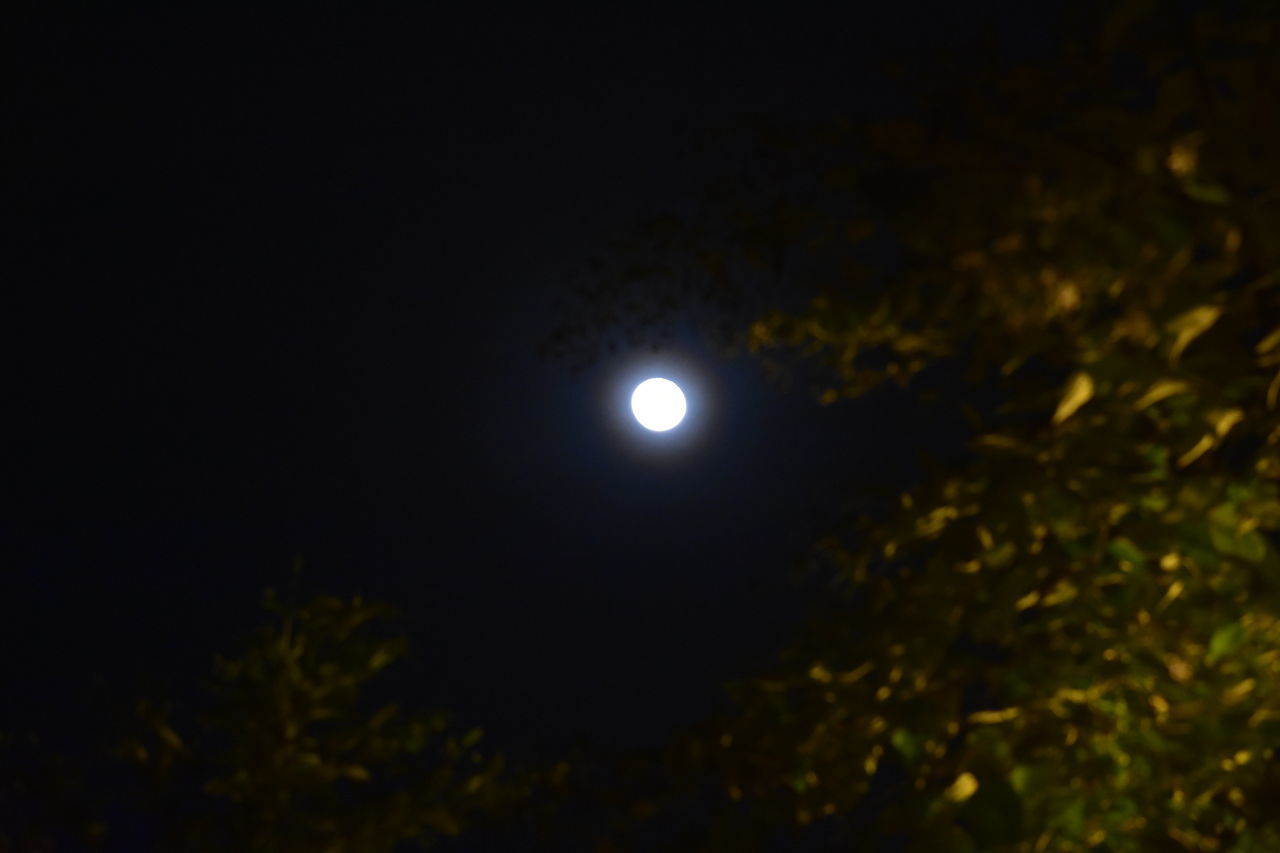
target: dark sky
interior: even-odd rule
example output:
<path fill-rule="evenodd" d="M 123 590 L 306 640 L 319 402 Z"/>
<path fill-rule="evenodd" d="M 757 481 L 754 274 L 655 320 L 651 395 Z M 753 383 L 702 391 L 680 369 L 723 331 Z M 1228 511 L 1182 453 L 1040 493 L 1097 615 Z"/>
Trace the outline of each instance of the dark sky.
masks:
<path fill-rule="evenodd" d="M 353 15 L 274 11 L 212 15 L 69 5 L 16 17 L 10 90 L 6 250 L 5 516 L 1 522 L 5 723 L 23 727 L 75 721 L 91 681 L 179 690 L 240 637 L 262 588 L 284 582 L 294 556 L 304 557 L 307 589 L 390 599 L 403 609 L 416 652 L 411 669 L 423 703 L 443 702 L 514 751 L 563 747 L 579 736 L 614 747 L 652 743 L 707 713 L 723 680 L 761 660 L 803 608 L 786 574 L 842 485 L 892 469 L 909 453 L 910 414 L 871 407 L 819 409 L 801 393 L 772 390 L 751 362 L 723 362 L 684 334 L 670 353 L 693 384 L 694 417 L 665 446 L 618 417 L 627 382 L 651 371 L 644 352 L 618 354 L 580 375 L 535 355 L 569 271 L 637 215 L 685 208 L 722 163 L 692 146 L 699 134 L 748 112 L 804 118 L 878 110 L 891 98 L 876 71 L 891 55 L 911 61 L 971 36 L 983 21 L 1016 33 L 1033 31 L 1033 13 L 1009 20 L 1003 7 L 977 15 L 913 2 L 835 7 L 600 4 L 585 12 L 538 5 L 425 4 Z"/>

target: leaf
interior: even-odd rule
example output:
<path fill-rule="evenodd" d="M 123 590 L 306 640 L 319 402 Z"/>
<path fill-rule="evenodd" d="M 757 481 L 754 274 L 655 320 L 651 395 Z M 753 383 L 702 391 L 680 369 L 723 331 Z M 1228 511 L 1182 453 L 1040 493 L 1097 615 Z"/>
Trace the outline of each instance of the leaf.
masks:
<path fill-rule="evenodd" d="M 1050 826 L 1060 829 L 1068 836 L 1078 836 L 1083 832 L 1086 816 L 1086 803 L 1084 797 L 1076 797 L 1050 820 Z"/>
<path fill-rule="evenodd" d="M 393 650 L 384 646 L 376 649 L 369 661 L 369 669 L 375 672 L 380 670 L 393 662 L 395 658 L 395 654 Z"/>
<path fill-rule="evenodd" d="M 1050 593 L 1042 598 L 1042 603 L 1044 607 L 1050 607 L 1071 601 L 1078 595 L 1078 590 L 1070 581 L 1063 579 L 1058 582 Z"/>
<path fill-rule="evenodd" d="M 918 756 L 920 752 L 918 740 L 909 732 L 902 728 L 897 728 L 892 732 L 890 740 L 893 746 L 906 761 L 913 762 Z"/>
<path fill-rule="evenodd" d="M 1009 781 L 1016 792 L 1024 798 L 1033 797 L 1050 784 L 1053 774 L 1049 767 L 1043 764 L 1034 764 L 1032 765 L 1019 765 L 1011 771 Z"/>
<path fill-rule="evenodd" d="M 390 720 L 399 710 L 399 706 L 393 703 L 385 706 L 376 713 L 370 720 L 370 727 L 374 729 L 379 728 Z"/>
<path fill-rule="evenodd" d="M 1209 648 L 1205 661 L 1211 665 L 1238 648 L 1245 636 L 1244 627 L 1238 622 L 1233 622 L 1217 629 L 1211 637 Z"/>
<path fill-rule="evenodd" d="M 1232 427 L 1244 420 L 1244 411 L 1238 407 L 1221 412 L 1217 412 L 1213 414 L 1214 427 L 1219 438 L 1225 437 Z"/>
<path fill-rule="evenodd" d="M 342 775 L 347 778 L 353 781 L 364 782 L 368 782 L 370 779 L 369 771 L 364 767 L 359 765 L 347 765 L 342 770 Z"/>
<path fill-rule="evenodd" d="M 1230 196 L 1227 190 L 1221 184 L 1202 182 L 1191 179 L 1185 179 L 1182 183 L 1183 190 L 1190 198 L 1207 204 L 1224 205 L 1230 203 Z"/>
<path fill-rule="evenodd" d="M 1256 530 L 1241 532 L 1240 523 L 1235 506 L 1228 501 L 1214 507 L 1209 513 L 1209 528 L 1210 538 L 1215 549 L 1225 555 L 1238 557 L 1256 565 L 1262 563 L 1266 559 L 1268 548 L 1265 538 Z"/>
<path fill-rule="evenodd" d="M 1189 392 L 1192 388 L 1188 383 L 1182 380 L 1170 379 L 1159 379 L 1134 403 L 1134 410 L 1140 411 L 1169 397 Z"/>
<path fill-rule="evenodd" d="M 1010 562 L 1016 554 L 1016 547 L 1011 541 L 1006 541 L 986 554 L 983 558 L 987 565 L 991 568 L 999 568 Z"/>
<path fill-rule="evenodd" d="M 1280 343 L 1280 325 L 1272 331 L 1255 346 L 1255 353 L 1258 355 L 1266 355 L 1276 348 Z"/>
<path fill-rule="evenodd" d="M 832 678 L 832 673 L 823 663 L 819 662 L 812 665 L 809 671 L 809 677 L 814 681 L 825 684 L 831 682 Z"/>
<path fill-rule="evenodd" d="M 1205 434 L 1197 443 L 1180 456 L 1175 465 L 1180 469 L 1187 467 L 1193 463 L 1212 448 L 1214 444 L 1214 437 L 1209 434 Z"/>
<path fill-rule="evenodd" d="M 1081 371 L 1073 375 L 1068 382 L 1066 390 L 1053 416 L 1052 421 L 1055 425 L 1060 424 L 1069 418 L 1092 398 L 1094 391 L 1094 383 L 1092 378 L 1087 372 Z"/>
<path fill-rule="evenodd" d="M 964 772 L 958 776 L 954 782 L 944 791 L 944 797 L 951 802 L 963 802 L 973 796 L 979 788 L 979 782 L 971 772 Z"/>
<path fill-rule="evenodd" d="M 1006 722 L 1019 716 L 1021 712 L 1019 708 L 1015 707 L 1011 707 L 998 710 L 979 711 L 970 714 L 968 718 L 969 722 L 976 724 L 996 724 Z"/>
<path fill-rule="evenodd" d="M 1219 305 L 1202 305 L 1185 312 L 1167 322 L 1166 329 L 1176 336 L 1169 353 L 1170 363 L 1175 365 L 1188 345 L 1214 325 L 1221 315 L 1223 310 Z"/>
<path fill-rule="evenodd" d="M 1244 699 L 1247 695 L 1253 691 L 1257 683 L 1254 678 L 1247 678 L 1223 692 L 1222 697 L 1223 702 L 1228 705 L 1235 704 Z"/>
<path fill-rule="evenodd" d="M 1118 537 L 1108 542 L 1107 551 L 1119 561 L 1126 561 L 1136 567 L 1141 568 L 1145 566 L 1145 555 L 1132 541 L 1123 537 Z"/>

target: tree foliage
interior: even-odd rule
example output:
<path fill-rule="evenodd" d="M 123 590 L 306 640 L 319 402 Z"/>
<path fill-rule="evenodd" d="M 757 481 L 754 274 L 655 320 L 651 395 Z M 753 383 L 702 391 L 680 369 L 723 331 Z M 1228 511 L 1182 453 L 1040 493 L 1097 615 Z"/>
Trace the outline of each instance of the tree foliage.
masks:
<path fill-rule="evenodd" d="M 749 327 L 749 348 L 810 371 L 826 404 L 888 386 L 915 399 L 920 418 L 963 408 L 972 426 L 962 463 L 945 465 L 818 548 L 844 600 L 844 615 L 810 634 L 775 675 L 739 686 L 742 714 L 691 748 L 722 773 L 728 797 L 750 813 L 806 824 L 828 818 L 854 832 L 911 837 L 919 850 L 1268 850 L 1280 848 L 1280 776 L 1275 753 L 1280 727 L 1280 413 L 1280 110 L 1280 41 L 1276 16 L 1263 4 L 1213 4 L 1185 16 L 1175 4 L 1127 2 L 1090 21 L 1052 62 L 1017 67 L 1001 64 L 921 88 L 901 119 L 770 134 L 769 142 L 804 175 L 820 163 L 820 181 L 798 181 L 787 202 L 748 195 L 722 211 L 743 241 L 717 245 L 720 271 L 784 263 L 788 287 L 808 297 L 805 306 L 768 312 Z M 698 228 L 680 247 L 695 265 L 708 257 Z M 761 254 L 757 237 L 783 251 Z"/>
<path fill-rule="evenodd" d="M 124 752 L 145 772 L 167 849 L 283 851 L 390 851 L 406 841 L 425 846 L 441 837 L 458 835 L 479 816 L 493 817 L 524 796 L 524 785 L 505 772 L 501 759 L 479 751 L 480 730 L 453 734 L 445 714 L 411 714 L 396 704 L 369 705 L 369 683 L 404 654 L 405 640 L 384 628 L 393 612 L 385 605 L 321 595 L 300 606 L 287 607 L 269 593 L 264 605 L 274 618 L 239 658 L 219 659 L 205 705 L 185 717 L 147 701 L 137 707 L 143 733 L 126 744 Z"/>

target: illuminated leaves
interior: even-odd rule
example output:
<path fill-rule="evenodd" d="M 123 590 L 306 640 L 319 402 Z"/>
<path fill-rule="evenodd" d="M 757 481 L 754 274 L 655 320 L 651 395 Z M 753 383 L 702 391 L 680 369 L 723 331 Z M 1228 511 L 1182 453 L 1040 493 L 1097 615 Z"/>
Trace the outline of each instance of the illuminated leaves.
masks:
<path fill-rule="evenodd" d="M 1008 708 L 994 711 L 983 711 L 975 712 L 969 715 L 968 719 L 970 723 L 979 724 L 996 724 L 1006 722 L 1015 719 L 1021 713 L 1019 708 Z"/>
<path fill-rule="evenodd" d="M 1212 435 L 1207 434 L 1203 436 L 1191 447 L 1178 458 L 1176 464 L 1177 468 L 1185 468 L 1189 466 L 1214 447 L 1215 440 Z"/>
<path fill-rule="evenodd" d="M 1170 320 L 1166 325 L 1167 331 L 1175 336 L 1169 350 L 1169 363 L 1176 365 L 1181 355 L 1192 342 L 1211 328 L 1222 315 L 1223 310 L 1221 306 L 1213 305 L 1202 305 L 1185 312 Z"/>
<path fill-rule="evenodd" d="M 1277 327 L 1265 336 L 1255 347 L 1255 353 L 1260 356 L 1266 356 L 1276 349 L 1280 344 L 1280 327 Z"/>
<path fill-rule="evenodd" d="M 1072 376 L 1052 418 L 1053 424 L 1060 424 L 1072 416 L 1093 397 L 1095 386 L 1092 378 L 1087 372 L 1081 371 Z"/>
<path fill-rule="evenodd" d="M 1224 555 L 1237 557 L 1256 564 L 1262 562 L 1268 554 L 1267 541 L 1257 530 L 1253 529 L 1249 520 L 1240 518 L 1234 504 L 1227 502 L 1213 507 L 1208 514 L 1209 535 L 1215 549 Z"/>
<path fill-rule="evenodd" d="M 816 819 L 830 803 L 853 811 L 882 778 L 904 778 L 899 795 L 941 846 L 1052 851 L 1153 849 L 1153 839 L 1202 850 L 1270 820 L 1248 804 L 1263 801 L 1259 757 L 1280 725 L 1280 632 L 1267 627 L 1280 609 L 1280 562 L 1270 539 L 1280 527 L 1280 373 L 1280 247 L 1260 237 L 1280 232 L 1275 211 L 1247 200 L 1277 185 L 1280 120 L 1270 94 L 1223 82 L 1222 52 L 1201 55 L 1224 125 L 1200 126 L 1203 87 L 1178 44 L 1142 57 L 1153 109 L 1125 107 L 1102 66 L 1068 75 L 1033 70 L 991 79 L 951 104 L 964 121 L 927 130 L 905 121 L 866 132 L 870 172 L 883 170 L 885 191 L 849 207 L 831 206 L 834 231 L 867 218 L 900 252 L 892 264 L 851 269 L 800 240 L 790 246 L 819 292 L 796 298 L 797 312 L 766 312 L 747 334 L 751 346 L 795 359 L 833 406 L 887 383 L 922 423 L 940 412 L 964 412 L 972 429 L 957 442 L 967 450 L 923 471 L 919 483 L 857 518 L 822 554 L 845 598 L 780 675 L 761 681 L 732 740 L 736 790 L 787 791 L 778 813 Z M 1119 44 L 1174 33 L 1159 4 L 1126 1 L 1109 36 Z M 989 814 L 1025 815 L 999 840 Z M 839 184 L 840 199 L 863 190 L 863 179 Z M 819 777 L 821 792 L 791 782 Z"/>
<path fill-rule="evenodd" d="M 1188 393 L 1192 390 L 1186 381 L 1170 379 L 1159 379 L 1133 404 L 1135 410 L 1142 410 L 1172 396 Z"/>
<path fill-rule="evenodd" d="M 963 802 L 973 796 L 979 788 L 979 783 L 976 777 L 970 772 L 964 772 L 944 791 L 944 797 L 951 802 Z"/>

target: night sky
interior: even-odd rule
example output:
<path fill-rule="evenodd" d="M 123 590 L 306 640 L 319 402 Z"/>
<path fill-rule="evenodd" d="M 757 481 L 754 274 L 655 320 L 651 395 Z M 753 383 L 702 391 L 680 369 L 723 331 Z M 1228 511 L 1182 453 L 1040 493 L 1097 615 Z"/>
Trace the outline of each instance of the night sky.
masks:
<path fill-rule="evenodd" d="M 872 113 L 893 103 L 879 68 L 961 43 L 987 25 L 1024 50 L 1046 25 L 1004 3 L 975 14 L 913 2 L 819 11 L 819 7 L 598 5 L 592 10 L 460 4 L 345 13 L 265 11 L 242 15 L 70 6 L 15 17 L 8 108 L 5 347 L 3 571 L 3 727 L 74 730 L 89 703 L 139 690 L 182 692 L 255 623 L 261 589 L 285 584 L 300 557 L 304 590 L 391 600 L 402 610 L 415 653 L 405 668 L 411 702 L 447 707 L 510 754 L 540 757 L 583 740 L 611 748 L 651 745 L 704 717 L 720 700 L 720 683 L 764 663 L 809 607 L 790 570 L 835 508 L 859 483 L 902 476 L 925 426 L 891 404 L 819 408 L 803 388 L 774 388 L 751 360 L 725 361 L 683 328 L 665 352 L 619 351 L 581 372 L 537 352 L 570 295 L 565 278 L 634 220 L 658 211 L 685 212 L 724 163 L 696 141 L 752 112 L 786 120 Z M 646 435 L 624 412 L 628 383 L 672 366 L 689 384 L 691 419 L 668 436 Z"/>

